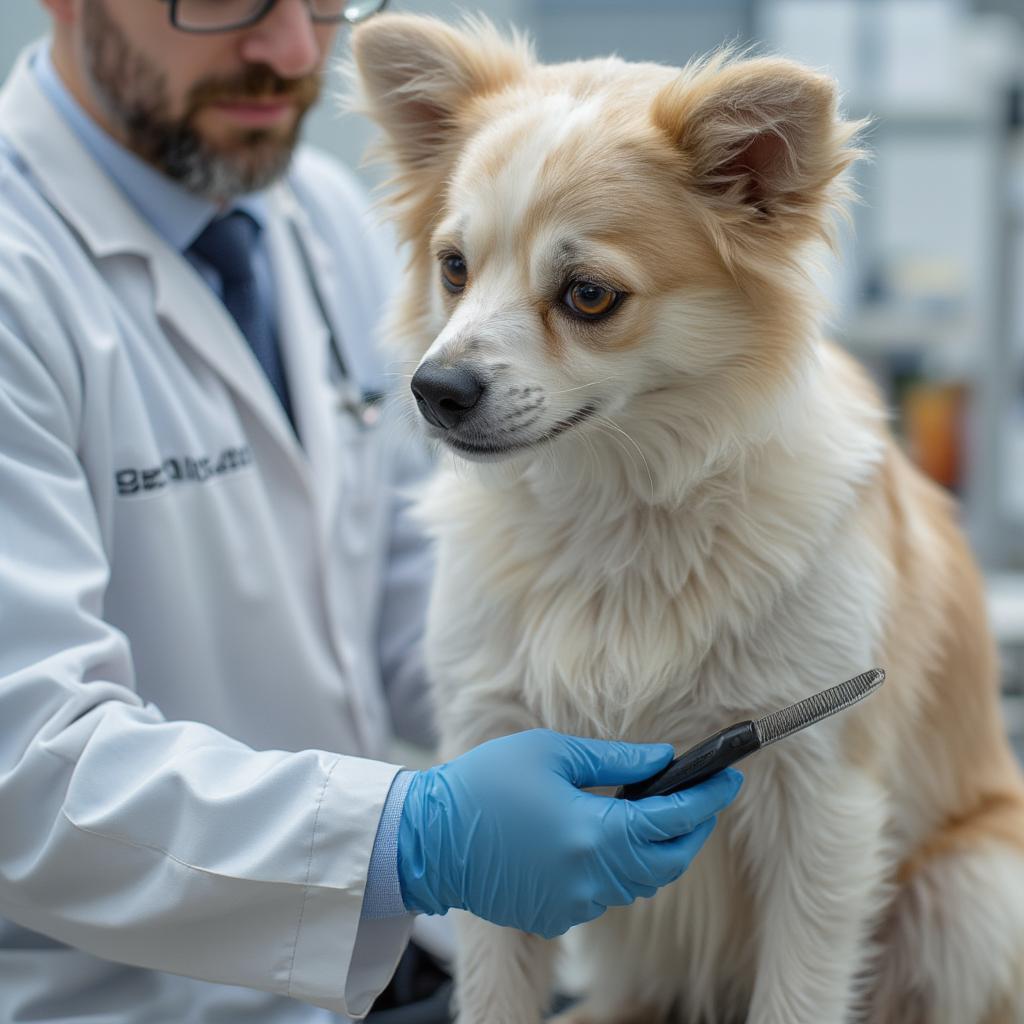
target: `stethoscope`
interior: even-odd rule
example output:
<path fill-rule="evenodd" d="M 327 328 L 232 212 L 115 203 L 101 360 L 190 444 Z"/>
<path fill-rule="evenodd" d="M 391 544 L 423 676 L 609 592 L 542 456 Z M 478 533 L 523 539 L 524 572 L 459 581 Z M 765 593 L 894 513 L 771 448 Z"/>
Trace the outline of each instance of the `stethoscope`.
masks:
<path fill-rule="evenodd" d="M 309 282 L 320 316 L 328 333 L 328 343 L 333 375 L 337 383 L 336 408 L 350 417 L 357 426 L 364 430 L 372 429 L 380 420 L 384 395 L 378 391 L 361 390 L 348 371 L 341 343 L 334 326 L 307 243 L 299 227 L 292 218 L 288 218 L 291 232 L 301 259 L 306 278 Z"/>

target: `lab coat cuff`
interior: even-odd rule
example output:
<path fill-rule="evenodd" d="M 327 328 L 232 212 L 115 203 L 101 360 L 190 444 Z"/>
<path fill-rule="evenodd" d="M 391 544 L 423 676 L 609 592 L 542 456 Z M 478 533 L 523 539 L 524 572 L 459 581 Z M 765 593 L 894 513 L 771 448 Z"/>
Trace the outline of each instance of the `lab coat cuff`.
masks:
<path fill-rule="evenodd" d="M 304 892 L 297 927 L 287 995 L 356 1018 L 363 1017 L 391 978 L 411 933 L 413 915 L 363 922 L 360 917 L 376 831 L 365 829 L 366 821 L 379 820 L 400 767 L 359 758 L 339 757 L 325 778 L 315 816 Z M 354 919 L 359 923 L 357 929 L 345 924 Z"/>

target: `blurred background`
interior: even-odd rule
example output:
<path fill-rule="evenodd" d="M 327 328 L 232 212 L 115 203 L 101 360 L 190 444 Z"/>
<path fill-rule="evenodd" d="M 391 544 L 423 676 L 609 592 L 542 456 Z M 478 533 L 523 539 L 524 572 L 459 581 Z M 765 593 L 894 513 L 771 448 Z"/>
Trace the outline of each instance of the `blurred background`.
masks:
<path fill-rule="evenodd" d="M 1024 0 L 629 0 L 464 0 L 392 0 L 394 8 L 457 18 L 464 11 L 482 11 L 500 24 L 516 24 L 533 35 L 540 58 L 551 61 L 606 54 L 679 65 L 726 42 L 792 56 L 837 77 L 847 116 L 874 120 L 866 141 L 874 156 L 855 170 L 862 201 L 822 284 L 833 300 L 832 334 L 869 366 L 887 396 L 898 433 L 917 464 L 959 498 L 965 527 L 985 570 L 993 619 L 1003 654 L 1007 718 L 1024 754 Z M 371 132 L 367 125 L 324 104 L 310 120 L 308 137 L 356 168 Z M 0 71 L 5 75 L 23 46 L 45 32 L 47 22 L 36 0 L 0 0 Z M 358 172 L 372 185 L 379 170 L 361 168 Z"/>

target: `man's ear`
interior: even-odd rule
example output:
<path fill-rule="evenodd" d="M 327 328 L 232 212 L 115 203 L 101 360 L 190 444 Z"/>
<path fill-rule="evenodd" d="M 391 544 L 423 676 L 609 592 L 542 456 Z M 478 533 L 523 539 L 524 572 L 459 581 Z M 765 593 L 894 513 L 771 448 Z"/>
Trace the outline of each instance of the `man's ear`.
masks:
<path fill-rule="evenodd" d="M 360 98 L 356 103 L 382 127 L 388 137 L 388 154 L 405 170 L 418 170 L 438 161 L 451 145 L 462 114 L 473 99 L 501 89 L 523 77 L 533 58 L 523 38 L 504 39 L 486 18 L 470 19 L 460 31 L 434 18 L 409 15 L 387 14 L 374 17 L 354 31 L 352 41 L 356 85 Z"/>
<path fill-rule="evenodd" d="M 828 211 L 845 193 L 835 180 L 861 153 L 849 144 L 863 124 L 842 121 L 837 112 L 837 95 L 832 79 L 783 58 L 733 59 L 721 54 L 687 69 L 659 93 L 652 108 L 653 122 L 676 145 L 683 159 L 686 183 L 718 217 L 718 231 L 768 234 L 775 240 L 803 241 L 815 235 L 828 235 Z"/>

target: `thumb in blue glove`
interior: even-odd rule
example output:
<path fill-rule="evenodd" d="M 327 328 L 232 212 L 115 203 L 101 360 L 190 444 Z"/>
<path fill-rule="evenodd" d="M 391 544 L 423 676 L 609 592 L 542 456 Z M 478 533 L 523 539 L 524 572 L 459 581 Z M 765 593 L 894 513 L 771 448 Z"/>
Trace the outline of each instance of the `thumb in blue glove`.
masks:
<path fill-rule="evenodd" d="M 715 814 L 730 803 L 740 788 L 742 776 L 732 768 L 684 792 L 630 802 L 586 792 L 580 787 L 616 786 L 646 779 L 667 765 L 674 753 L 668 744 L 633 744 L 577 738 L 545 730 L 532 730 L 487 742 L 448 763 L 413 775 L 403 807 L 398 839 L 398 873 L 407 909 L 437 915 L 455 907 L 497 924 L 552 938 L 603 913 L 610 906 L 626 905 L 677 879 L 686 870 L 714 827 Z"/>

